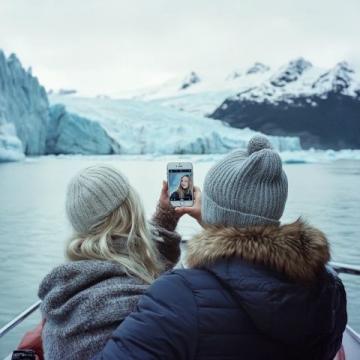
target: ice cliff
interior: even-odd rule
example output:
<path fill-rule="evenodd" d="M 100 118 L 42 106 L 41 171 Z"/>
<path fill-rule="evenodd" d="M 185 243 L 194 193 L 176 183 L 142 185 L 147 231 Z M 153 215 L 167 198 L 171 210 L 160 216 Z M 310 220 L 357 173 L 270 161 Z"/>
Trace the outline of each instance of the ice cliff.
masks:
<path fill-rule="evenodd" d="M 67 112 L 64 105 L 58 104 L 50 108 L 50 120 L 47 133 L 46 150 L 48 154 L 109 154 L 119 152 L 117 145 L 109 136 L 99 123 L 80 116 L 78 115 Z"/>
<path fill-rule="evenodd" d="M 48 106 L 49 108 L 48 99 L 45 90 L 39 83 L 36 77 L 32 76 L 30 68 L 27 72 L 23 67 L 20 62 L 14 54 L 10 55 L 8 59 L 0 49 L 0 135 L 2 140 L 0 142 L 0 161 L 6 159 L 9 151 L 12 153 L 11 158 L 21 158 L 23 154 L 30 155 L 39 155 L 45 153 L 47 124 L 49 119 Z"/>
<path fill-rule="evenodd" d="M 20 140 L 16 135 L 16 131 L 14 125 L 10 123 L 3 123 L 0 127 L 0 162 L 16 161 L 21 160 L 24 158 L 23 148 L 22 144 Z"/>
<path fill-rule="evenodd" d="M 98 147 L 97 153 L 146 154 L 183 154 L 187 153 L 196 154 L 224 153 L 241 146 L 245 147 L 248 140 L 254 135 L 259 133 L 248 129 L 235 129 L 225 125 L 220 121 L 198 116 L 162 106 L 156 104 L 133 100 L 120 100 L 101 98 L 87 98 L 51 95 L 49 100 L 53 105 L 51 113 L 62 113 L 64 109 L 55 104 L 62 103 L 70 115 L 51 116 L 52 120 L 63 117 L 61 125 L 54 124 L 55 130 L 51 130 L 49 134 L 60 134 L 60 136 L 49 135 L 48 145 L 53 153 L 78 153 L 83 147 L 76 142 L 85 140 L 83 129 L 86 129 L 86 135 L 94 140 L 89 148 L 95 146 L 94 139 Z M 275 148 L 282 150 L 301 150 L 298 137 L 277 137 L 269 137 Z M 61 146 L 53 148 L 51 144 L 54 137 Z"/>

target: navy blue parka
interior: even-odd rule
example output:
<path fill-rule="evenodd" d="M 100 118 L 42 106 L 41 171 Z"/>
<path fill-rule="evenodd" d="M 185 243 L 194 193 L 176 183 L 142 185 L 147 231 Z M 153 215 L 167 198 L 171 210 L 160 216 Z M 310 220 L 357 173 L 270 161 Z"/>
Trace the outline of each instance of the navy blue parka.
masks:
<path fill-rule="evenodd" d="M 332 360 L 340 346 L 347 319 L 346 312 L 346 295 L 341 281 L 333 270 L 326 266 L 329 256 L 329 249 L 325 236 L 319 231 L 298 220 L 292 224 L 279 227 L 257 227 L 244 229 L 217 227 L 208 228 L 201 234 L 190 241 L 187 260 L 190 269 L 175 270 L 157 279 L 139 302 L 136 312 L 132 313 L 114 333 L 101 353 L 97 355 L 96 360 L 133 359 L 140 360 L 171 359 L 232 360 L 236 359 L 257 360 L 305 359 Z"/>

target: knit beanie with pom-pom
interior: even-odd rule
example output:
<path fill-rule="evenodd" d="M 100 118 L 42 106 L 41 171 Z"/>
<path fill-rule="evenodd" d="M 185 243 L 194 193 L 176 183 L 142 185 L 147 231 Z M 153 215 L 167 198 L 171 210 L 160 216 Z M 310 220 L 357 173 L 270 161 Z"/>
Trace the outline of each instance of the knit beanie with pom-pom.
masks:
<path fill-rule="evenodd" d="M 261 225 L 279 225 L 279 220 L 282 216 L 287 198 L 288 188 L 287 177 L 282 167 L 282 162 L 280 156 L 272 147 L 268 139 L 261 136 L 255 136 L 248 142 L 247 151 L 237 150 L 231 153 L 212 167 L 206 175 L 202 197 L 202 219 L 204 224 L 208 224 L 243 227 Z"/>

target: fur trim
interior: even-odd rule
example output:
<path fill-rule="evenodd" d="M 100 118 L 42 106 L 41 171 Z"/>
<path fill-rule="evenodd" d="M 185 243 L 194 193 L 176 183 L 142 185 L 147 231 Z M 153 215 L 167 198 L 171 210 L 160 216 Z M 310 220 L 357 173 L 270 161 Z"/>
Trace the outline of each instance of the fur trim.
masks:
<path fill-rule="evenodd" d="M 189 267 L 203 267 L 225 258 L 238 257 L 246 261 L 267 266 L 286 275 L 291 279 L 302 282 L 312 281 L 330 259 L 330 251 L 328 242 L 324 234 L 317 229 L 312 227 L 299 218 L 295 223 L 279 226 L 259 226 L 244 228 L 217 226 L 208 226 L 198 235 L 189 241 L 187 253 L 187 263 Z"/>

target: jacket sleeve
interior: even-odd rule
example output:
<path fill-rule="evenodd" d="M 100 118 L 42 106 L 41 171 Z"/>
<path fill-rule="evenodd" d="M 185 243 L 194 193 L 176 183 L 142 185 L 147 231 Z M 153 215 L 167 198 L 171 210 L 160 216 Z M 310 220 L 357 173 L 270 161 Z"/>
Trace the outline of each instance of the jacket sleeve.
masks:
<path fill-rule="evenodd" d="M 142 297 L 135 312 L 129 315 L 115 331 L 103 350 L 93 360 L 113 360 L 117 359 L 150 360 L 166 359 L 189 360 L 193 359 L 196 352 L 198 332 L 197 308 L 193 294 L 183 277 L 176 273 L 168 273 L 159 278 Z"/>
<path fill-rule="evenodd" d="M 329 340 L 326 355 L 328 359 L 333 359 L 340 348 L 342 343 L 343 333 L 345 330 L 347 322 L 347 305 L 346 292 L 343 284 L 340 278 L 335 274 L 335 270 L 333 272 L 335 279 L 335 287 L 336 289 L 334 299 L 333 308 L 333 312 L 335 317 L 334 322 L 334 328 L 332 332 L 331 338 Z"/>
<path fill-rule="evenodd" d="M 179 218 L 175 211 L 173 207 L 163 208 L 158 205 L 155 213 L 152 218 L 151 222 L 155 235 L 154 237 L 156 242 L 157 247 L 166 264 L 166 269 L 168 270 L 175 266 L 178 261 L 180 257 L 181 252 L 180 247 L 181 240 L 181 236 L 175 231 Z"/>

